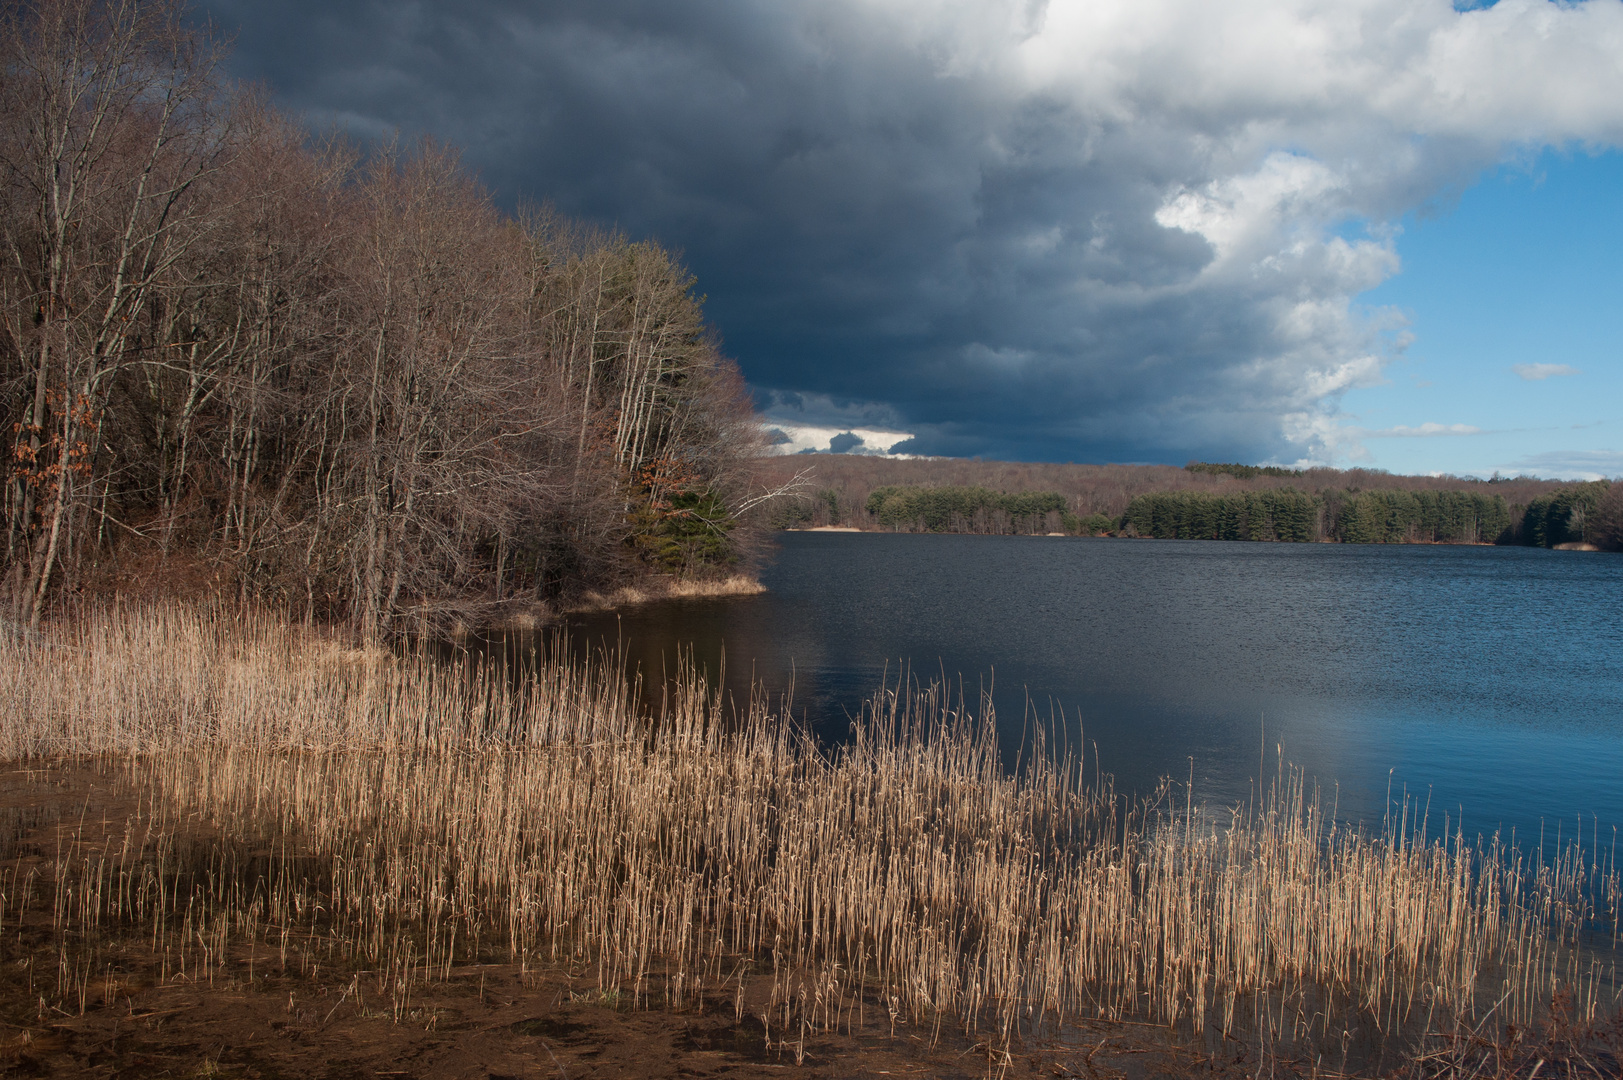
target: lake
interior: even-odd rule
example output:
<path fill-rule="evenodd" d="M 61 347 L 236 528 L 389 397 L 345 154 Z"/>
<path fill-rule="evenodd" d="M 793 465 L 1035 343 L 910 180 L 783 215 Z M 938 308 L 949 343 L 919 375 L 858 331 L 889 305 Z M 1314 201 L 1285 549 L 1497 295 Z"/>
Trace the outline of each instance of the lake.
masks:
<path fill-rule="evenodd" d="M 1280 755 L 1318 779 L 1342 819 L 1379 824 L 1390 793 L 1429 801 L 1434 825 L 1463 817 L 1467 834 L 1515 828 L 1521 838 L 1599 828 L 1603 847 L 1623 814 L 1623 556 L 1520 548 L 1241 543 L 805 532 L 781 534 L 763 596 L 666 602 L 569 622 L 575 644 L 618 640 L 646 677 L 657 679 L 685 648 L 715 677 L 725 657 L 725 684 L 734 698 L 746 699 L 752 678 L 774 692 L 793 684 L 793 708 L 825 738 L 838 741 L 862 700 L 903 669 L 917 678 L 962 678 L 971 698 L 991 684 L 1005 746 L 1018 745 L 1028 706 L 1043 717 L 1063 715 L 1071 735 L 1123 791 L 1151 791 L 1158 777 L 1194 778 L 1196 797 L 1213 806 L 1247 800 L 1258 772 L 1271 778 Z"/>

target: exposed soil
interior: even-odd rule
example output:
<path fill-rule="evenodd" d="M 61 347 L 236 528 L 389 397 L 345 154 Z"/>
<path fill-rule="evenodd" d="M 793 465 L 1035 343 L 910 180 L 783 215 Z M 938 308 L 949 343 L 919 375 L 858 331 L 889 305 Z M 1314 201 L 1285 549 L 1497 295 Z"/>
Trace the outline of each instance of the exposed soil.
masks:
<path fill-rule="evenodd" d="M 485 971 L 482 980 L 471 973 L 423 994 L 401 1021 L 334 986 L 314 986 L 307 980 L 267 976 L 232 988 L 182 985 L 140 986 L 140 976 L 122 978 L 111 1001 L 93 1001 L 82 1016 L 32 1010 L 7 993 L 7 1037 L 0 1053 L 0 1075 L 31 1076 L 329 1078 L 677 1077 L 1070 1076 L 1146 1078 L 1194 1070 L 1200 1063 L 1171 1048 L 1156 1049 L 1133 1037 L 1102 1036 L 1095 1044 L 1071 1049 L 1029 1048 L 1000 1067 L 980 1045 L 949 1037 L 933 1046 L 916 1032 L 809 1038 L 799 1055 L 795 1047 L 767 1049 L 759 1020 L 736 1021 L 731 1009 L 682 1014 L 624 1010 L 568 1000 L 566 986 L 550 978 L 522 980 L 512 971 Z"/>

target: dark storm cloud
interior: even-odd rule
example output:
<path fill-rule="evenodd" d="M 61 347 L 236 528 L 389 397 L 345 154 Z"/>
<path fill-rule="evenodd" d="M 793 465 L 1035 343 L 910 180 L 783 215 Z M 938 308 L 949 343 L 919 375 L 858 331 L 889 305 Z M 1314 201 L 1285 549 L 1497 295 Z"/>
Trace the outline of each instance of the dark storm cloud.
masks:
<path fill-rule="evenodd" d="M 205 9 L 238 39 L 233 67 L 317 127 L 335 125 L 364 137 L 428 132 L 455 144 L 506 204 L 531 199 L 683 249 L 709 299 L 707 310 L 769 413 L 787 422 L 916 432 L 910 452 L 1095 460 L 1324 457 L 1337 451 L 1336 398 L 1346 388 L 1378 377 L 1390 318 L 1362 316 L 1348 301 L 1396 268 L 1386 236 L 1336 237 L 1341 222 L 1391 217 L 1511 136 L 1501 113 L 1460 130 L 1426 119 L 1439 73 L 1415 58 L 1459 17 L 1444 2 L 1414 37 L 1322 59 L 1332 79 L 1281 44 L 1263 58 L 1204 59 L 1214 30 L 1178 3 L 1096 4 L 1081 23 L 1042 4 L 679 2 L 251 3 L 219 0 Z M 1395 0 L 1307 6 L 1307 19 L 1337 20 L 1354 8 L 1379 27 Z M 1378 87 L 1398 87 L 1417 68 L 1428 77 L 1394 103 L 1372 107 Z M 1616 123 L 1609 113 L 1568 127 Z"/>

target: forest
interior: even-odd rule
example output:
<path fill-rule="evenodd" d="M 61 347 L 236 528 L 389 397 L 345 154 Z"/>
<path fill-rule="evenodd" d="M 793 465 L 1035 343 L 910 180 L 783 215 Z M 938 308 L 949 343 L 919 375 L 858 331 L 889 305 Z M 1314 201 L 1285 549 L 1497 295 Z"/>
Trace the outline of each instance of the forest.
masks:
<path fill-rule="evenodd" d="M 877 489 L 869 495 L 865 505 L 867 512 L 885 528 L 906 532 L 916 526 L 925 531 L 992 532 L 998 533 L 1046 531 L 1063 527 L 1066 506 L 1064 498 L 1055 492 L 1002 493 L 979 487 L 910 487 L 888 486 Z"/>
<path fill-rule="evenodd" d="M 1330 491 L 1316 496 L 1289 489 L 1221 495 L 1188 492 L 1145 495 L 1136 498 L 1123 516 L 1122 530 L 1140 537 L 1305 542 L 1332 540 L 1347 543 L 1479 543 L 1499 541 L 1511 528 L 1511 515 L 1503 497 L 1472 492 L 1383 490 L 1356 492 Z"/>
<path fill-rule="evenodd" d="M 1482 479 L 1442 476 L 1397 476 L 1374 470 L 1304 469 L 1198 462 L 1184 466 L 1043 464 L 954 459 L 889 459 L 848 455 L 798 455 L 770 459 L 765 472 L 779 483 L 803 474 L 816 497 L 779 504 L 771 513 L 776 528 L 848 527 L 908 532 L 933 531 L 1002 534 L 1066 534 L 1302 542 L 1387 543 L 1494 543 L 1552 547 L 1570 543 L 1623 551 L 1623 483 L 1571 483 L 1527 477 Z"/>
<path fill-rule="evenodd" d="M 1566 544 L 1623 551 L 1623 485 L 1601 481 L 1558 485 L 1521 507 L 1512 508 L 1502 495 L 1475 491 L 1381 489 L 1364 491 L 1330 489 L 1311 495 L 1290 488 L 1228 495 L 1192 492 L 1146 494 L 1135 498 L 1121 519 L 1119 533 L 1135 537 L 1361 543 L 1513 544 L 1551 548 Z"/>
<path fill-rule="evenodd" d="M 448 148 L 431 143 L 362 148 L 340 137 L 319 140 L 221 72 L 226 46 L 173 1 L 93 3 L 6 5 L 0 28 L 0 245 L 0 421 L 6 436 L 0 593 L 11 625 L 36 625 L 52 605 L 116 589 L 203 590 L 273 603 L 307 619 L 347 621 L 368 635 L 489 620 L 582 590 L 662 575 L 723 574 L 745 551 L 760 435 L 742 379 L 706 326 L 692 276 L 667 249 L 567 221 L 543 207 L 505 214 Z"/>
<path fill-rule="evenodd" d="M 1528 504 L 1519 521 L 1518 541 L 1534 546 L 1553 547 L 1565 544 L 1589 544 L 1611 550 L 1623 550 L 1623 483 L 1601 481 L 1567 485 L 1534 499 Z"/>

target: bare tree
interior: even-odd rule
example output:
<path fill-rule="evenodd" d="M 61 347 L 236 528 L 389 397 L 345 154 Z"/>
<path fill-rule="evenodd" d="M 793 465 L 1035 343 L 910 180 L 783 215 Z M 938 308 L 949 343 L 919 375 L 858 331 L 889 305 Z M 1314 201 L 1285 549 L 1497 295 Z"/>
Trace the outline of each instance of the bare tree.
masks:
<path fill-rule="evenodd" d="M 577 225 L 543 209 L 508 218 L 443 146 L 360 155 L 340 140 L 318 145 L 254 94 L 216 80 L 213 38 L 184 25 L 176 0 L 36 0 L 0 17 L 0 197 L 0 400 L 10 443 L 5 475 L 5 592 L 19 622 L 38 622 L 52 591 L 93 579 L 94 568 L 145 565 L 302 607 L 307 617 L 346 618 L 367 636 L 488 619 L 500 611 L 657 572 L 709 573 L 748 549 L 742 511 L 759 498 L 749 464 L 760 443 L 747 391 L 705 326 L 691 275 L 660 246 Z"/>
<path fill-rule="evenodd" d="M 8 276 L 6 325 L 25 408 L 13 427 L 13 467 L 7 494 L 7 547 L 13 603 L 31 625 L 38 623 L 56 565 L 73 543 L 97 493 L 102 417 L 115 376 L 133 355 L 172 344 L 155 338 L 145 320 L 156 287 L 208 228 L 209 216 L 194 195 L 195 186 L 219 166 L 230 139 L 215 73 L 218 54 L 211 37 L 184 24 L 181 7 L 170 0 L 38 0 L 6 8 L 0 34 L 4 79 L 0 86 L 0 147 L 6 197 L 3 224 Z"/>

